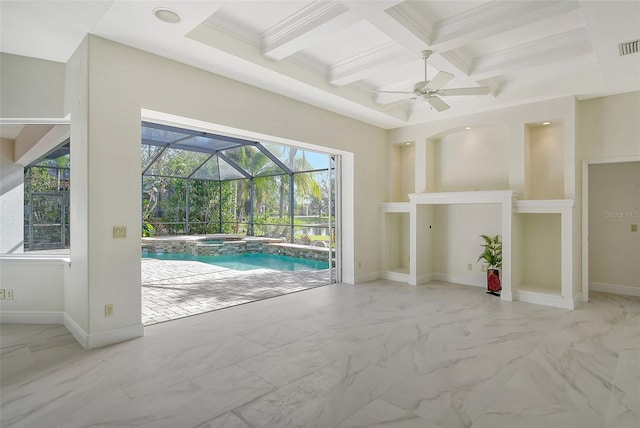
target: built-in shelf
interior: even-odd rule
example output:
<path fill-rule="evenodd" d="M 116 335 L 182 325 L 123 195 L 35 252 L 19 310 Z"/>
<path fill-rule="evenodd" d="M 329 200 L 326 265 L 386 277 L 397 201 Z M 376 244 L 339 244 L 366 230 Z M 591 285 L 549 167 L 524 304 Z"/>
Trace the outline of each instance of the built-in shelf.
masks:
<path fill-rule="evenodd" d="M 522 291 L 539 293 L 551 295 L 556 296 L 561 296 L 560 284 L 546 284 L 548 285 L 540 284 L 528 284 L 518 284 L 517 291 Z"/>
<path fill-rule="evenodd" d="M 512 203 L 512 199 L 517 195 L 513 190 L 496 190 L 494 191 L 476 191 L 454 192 L 438 192 L 428 193 L 410 194 L 409 196 L 411 203 L 418 204 L 476 204 L 499 203 Z"/>
<path fill-rule="evenodd" d="M 517 300 L 565 308 L 573 308 L 577 299 L 573 290 L 573 278 L 571 272 L 565 271 L 561 267 L 571 265 L 571 254 L 572 212 L 575 201 L 570 199 L 518 200 L 514 190 L 492 190 L 483 191 L 413 193 L 409 195 L 410 202 L 392 202 L 381 204 L 384 228 L 383 251 L 383 277 L 416 285 L 444 276 L 469 285 L 478 285 L 476 265 L 472 263 L 470 272 L 438 272 L 438 255 L 442 250 L 442 233 L 452 227 L 458 229 L 470 226 L 465 223 L 454 223 L 456 216 L 450 217 L 451 212 L 459 214 L 463 209 L 467 219 L 486 218 L 497 219 L 493 227 L 498 229 L 492 233 L 500 233 L 503 241 L 502 300 Z M 468 235 L 474 238 L 480 233 L 473 229 Z M 473 262 L 477 256 L 474 251 L 473 258 L 469 253 L 469 261 Z M 465 249 L 470 246 L 463 242 Z"/>
<path fill-rule="evenodd" d="M 514 204 L 514 213 L 561 213 L 569 211 L 573 208 L 575 201 L 571 199 L 558 199 L 556 200 L 516 200 Z"/>
<path fill-rule="evenodd" d="M 524 198 L 533 200 L 563 198 L 565 194 L 565 155 L 564 126 L 562 122 L 550 120 L 544 126 L 540 123 L 525 124 L 525 151 L 524 155 L 525 165 L 525 189 Z"/>
<path fill-rule="evenodd" d="M 407 202 L 392 202 L 390 203 L 384 203 L 380 205 L 382 216 L 383 233 L 382 252 L 383 278 L 405 282 L 409 282 L 410 256 L 410 204 Z"/>

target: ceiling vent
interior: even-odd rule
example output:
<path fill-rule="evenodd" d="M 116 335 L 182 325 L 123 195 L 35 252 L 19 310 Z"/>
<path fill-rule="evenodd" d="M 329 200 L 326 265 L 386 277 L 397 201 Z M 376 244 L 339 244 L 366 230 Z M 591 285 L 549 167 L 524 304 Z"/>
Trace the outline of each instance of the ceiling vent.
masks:
<path fill-rule="evenodd" d="M 618 48 L 619 46 L 619 55 L 622 56 L 638 53 L 640 50 L 640 39 L 623 43 L 619 43 Z"/>

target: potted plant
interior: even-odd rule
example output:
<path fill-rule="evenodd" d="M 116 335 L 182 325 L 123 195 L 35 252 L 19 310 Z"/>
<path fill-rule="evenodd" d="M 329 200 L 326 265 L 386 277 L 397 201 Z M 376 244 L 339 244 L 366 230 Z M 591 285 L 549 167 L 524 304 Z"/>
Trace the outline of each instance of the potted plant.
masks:
<path fill-rule="evenodd" d="M 487 265 L 487 293 L 500 296 L 501 286 L 499 273 L 502 265 L 502 243 L 499 235 L 492 237 L 488 235 L 480 235 L 484 242 L 481 246 L 485 249 L 479 257 L 477 261 L 484 261 Z"/>

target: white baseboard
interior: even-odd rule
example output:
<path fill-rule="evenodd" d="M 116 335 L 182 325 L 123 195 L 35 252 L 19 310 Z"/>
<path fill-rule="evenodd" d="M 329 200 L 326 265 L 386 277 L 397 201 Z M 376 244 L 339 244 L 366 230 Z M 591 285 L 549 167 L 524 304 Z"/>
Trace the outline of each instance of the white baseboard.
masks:
<path fill-rule="evenodd" d="M 577 305 L 575 300 L 554 295 L 528 291 L 513 291 L 513 300 L 561 308 L 566 309 L 575 309 Z"/>
<path fill-rule="evenodd" d="M 80 344 L 83 348 L 88 349 L 87 345 L 88 341 L 87 339 L 88 335 L 84 329 L 79 326 L 67 313 L 64 313 L 64 324 L 67 329 L 74 337 Z"/>
<path fill-rule="evenodd" d="M 363 283 L 377 280 L 378 279 L 382 278 L 382 276 L 380 272 L 372 272 L 367 274 L 357 275 L 355 278 L 355 284 Z"/>
<path fill-rule="evenodd" d="M 613 284 L 609 284 L 590 282 L 589 285 L 589 290 L 603 292 L 640 297 L 640 286 L 630 286 Z"/>
<path fill-rule="evenodd" d="M 403 273 L 388 271 L 386 271 L 382 273 L 382 278 L 385 279 L 401 282 L 405 282 L 405 283 L 409 282 L 409 274 L 407 273 Z"/>
<path fill-rule="evenodd" d="M 0 314 L 0 323 L 31 324 L 64 324 L 64 312 L 42 311 L 2 311 Z"/>
<path fill-rule="evenodd" d="M 478 278 L 464 275 L 460 275 L 444 273 L 437 273 L 433 274 L 433 280 L 473 286 L 486 288 L 486 277 Z"/>
<path fill-rule="evenodd" d="M 133 339 L 144 336 L 144 327 L 142 323 L 135 325 L 119 328 L 89 335 L 88 340 L 88 345 L 87 349 L 93 349 Z"/>
<path fill-rule="evenodd" d="M 417 286 L 418 285 L 426 284 L 434 280 L 434 274 L 430 274 L 425 274 L 417 277 L 416 282 Z"/>
<path fill-rule="evenodd" d="M 92 349 L 117 343 L 144 336 L 144 326 L 141 324 L 119 328 L 93 334 L 89 334 L 82 328 L 69 316 L 65 312 L 64 317 L 64 324 L 84 349 Z"/>

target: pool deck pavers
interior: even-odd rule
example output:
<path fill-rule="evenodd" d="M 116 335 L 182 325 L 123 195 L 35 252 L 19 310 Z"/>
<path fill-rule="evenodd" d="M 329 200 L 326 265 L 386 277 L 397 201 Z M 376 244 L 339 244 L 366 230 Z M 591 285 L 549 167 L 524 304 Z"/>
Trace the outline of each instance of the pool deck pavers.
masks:
<path fill-rule="evenodd" d="M 263 269 L 248 271 L 237 271 L 206 264 L 201 262 L 142 259 L 142 320 L 144 325 L 149 325 L 273 297 L 329 284 L 330 280 L 330 269 L 289 272 L 280 272 Z"/>

